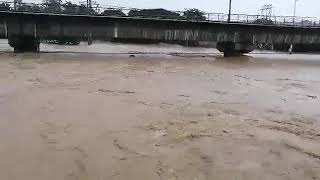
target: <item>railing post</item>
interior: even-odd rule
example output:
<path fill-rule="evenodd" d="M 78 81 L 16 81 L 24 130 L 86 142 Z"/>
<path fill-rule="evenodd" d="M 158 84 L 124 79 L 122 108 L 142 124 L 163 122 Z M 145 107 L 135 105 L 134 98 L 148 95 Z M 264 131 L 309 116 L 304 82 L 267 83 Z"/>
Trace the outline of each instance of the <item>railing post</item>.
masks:
<path fill-rule="evenodd" d="M 220 21 L 220 14 L 218 14 L 218 21 Z"/>
<path fill-rule="evenodd" d="M 294 17 L 292 22 L 293 24 L 294 27 L 295 25 L 295 17 Z"/>

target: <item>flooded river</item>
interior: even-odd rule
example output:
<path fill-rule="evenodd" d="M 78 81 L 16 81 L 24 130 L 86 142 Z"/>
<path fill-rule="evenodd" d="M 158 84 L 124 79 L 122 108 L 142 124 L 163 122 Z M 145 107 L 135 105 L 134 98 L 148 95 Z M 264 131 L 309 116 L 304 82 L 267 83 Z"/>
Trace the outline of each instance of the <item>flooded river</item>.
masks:
<path fill-rule="evenodd" d="M 156 179 L 162 180 L 177 179 L 185 180 L 226 179 L 250 180 L 263 179 L 290 179 L 294 180 L 307 179 L 320 179 L 320 70 L 320 55 L 279 53 L 256 51 L 246 56 L 225 58 L 214 48 L 188 48 L 175 45 L 130 45 L 126 44 L 98 43 L 89 46 L 84 43 L 79 46 L 65 46 L 41 44 L 42 53 L 14 54 L 4 40 L 0 43 L 0 72 L 0 179 L 21 180 L 62 180 Z"/>

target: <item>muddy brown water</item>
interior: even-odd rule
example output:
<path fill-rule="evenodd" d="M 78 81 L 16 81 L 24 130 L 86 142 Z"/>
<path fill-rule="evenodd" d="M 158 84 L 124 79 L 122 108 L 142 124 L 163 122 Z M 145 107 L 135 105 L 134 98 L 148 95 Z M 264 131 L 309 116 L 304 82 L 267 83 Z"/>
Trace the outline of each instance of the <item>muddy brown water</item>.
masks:
<path fill-rule="evenodd" d="M 225 179 L 253 180 L 258 179 L 308 179 L 312 180 L 320 178 L 320 128 L 319 124 L 320 90 L 320 56 L 301 54 L 289 55 L 268 52 L 233 58 L 224 58 L 217 54 L 213 56 L 203 56 L 187 55 L 173 56 L 160 54 L 154 55 L 137 55 L 131 58 L 126 54 L 121 55 L 76 53 L 58 53 L 22 54 L 0 53 L 0 179 L 21 180 L 55 180 L 60 179 L 69 180 L 150 179 L 180 179 L 184 180 Z M 70 47 L 50 45 L 41 45 L 46 51 L 117 52 L 193 52 L 218 53 L 212 48 L 187 48 L 169 45 L 152 46 L 111 44 L 100 44 L 93 46 L 85 45 Z M 10 50 L 11 48 L 4 44 L 0 48 Z"/>

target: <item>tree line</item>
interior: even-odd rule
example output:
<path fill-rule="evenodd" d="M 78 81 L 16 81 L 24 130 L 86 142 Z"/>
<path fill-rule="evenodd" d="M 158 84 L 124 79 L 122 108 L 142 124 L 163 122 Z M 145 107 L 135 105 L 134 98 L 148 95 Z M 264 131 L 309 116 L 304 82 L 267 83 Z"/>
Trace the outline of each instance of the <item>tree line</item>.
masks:
<path fill-rule="evenodd" d="M 97 15 L 111 16 L 132 17 L 144 17 L 176 19 L 187 20 L 195 20 L 202 21 L 206 20 L 205 13 L 197 9 L 187 9 L 180 13 L 175 12 L 164 9 L 132 9 L 126 14 L 120 9 L 113 9 L 109 8 L 100 13 L 96 10 L 92 8 L 88 8 L 87 5 L 83 4 L 78 5 L 73 3 L 70 1 L 62 2 L 62 0 L 44 0 L 41 5 L 35 4 L 28 4 L 26 3 L 16 4 L 15 7 L 9 6 L 11 5 L 3 1 L 0 5 L 0 11 L 12 11 L 35 12 L 52 13 L 69 14 L 73 14 L 82 15 L 86 14 Z"/>
<path fill-rule="evenodd" d="M 32 12 L 55 13 L 64 14 L 68 14 L 83 15 L 87 14 L 96 15 L 108 16 L 129 17 L 139 17 L 158 18 L 167 19 L 190 20 L 203 21 L 208 20 L 205 13 L 195 8 L 191 9 L 187 9 L 181 12 L 175 12 L 160 8 L 156 9 L 132 9 L 126 14 L 120 9 L 116 9 L 110 8 L 106 9 L 102 12 L 98 12 L 98 11 L 92 8 L 88 8 L 87 5 L 83 4 L 78 5 L 73 3 L 70 1 L 62 2 L 62 0 L 43 0 L 43 4 L 30 4 L 24 3 L 18 4 L 14 7 L 10 6 L 11 5 L 3 1 L 0 5 L 0 11 L 9 11 L 16 10 L 14 11 Z M 266 18 L 261 18 L 263 19 L 258 19 L 250 23 L 257 24 L 265 24 L 272 25 L 275 23 L 271 20 Z"/>

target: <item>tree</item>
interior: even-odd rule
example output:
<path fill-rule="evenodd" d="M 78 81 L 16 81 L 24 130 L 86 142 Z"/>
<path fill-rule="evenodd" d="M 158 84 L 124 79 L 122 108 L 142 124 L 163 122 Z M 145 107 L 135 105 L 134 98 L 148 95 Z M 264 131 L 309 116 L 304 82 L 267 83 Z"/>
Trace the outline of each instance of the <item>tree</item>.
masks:
<path fill-rule="evenodd" d="M 261 18 L 262 19 L 258 19 L 252 22 L 253 24 L 257 24 L 270 25 L 274 25 L 274 23 L 271 19 Z"/>
<path fill-rule="evenodd" d="M 87 6 L 83 4 L 82 3 L 79 7 L 78 5 L 78 14 L 97 14 L 97 13 L 94 9 L 90 8 L 87 8 Z"/>
<path fill-rule="evenodd" d="M 54 5 L 61 5 L 62 4 L 62 0 L 43 0 L 44 5 L 45 4 Z"/>
<path fill-rule="evenodd" d="M 40 6 L 33 4 L 32 7 L 32 11 L 35 12 L 41 12 L 42 11 Z"/>
<path fill-rule="evenodd" d="M 105 11 L 101 13 L 101 15 L 108 16 L 119 16 L 123 17 L 127 15 L 124 13 L 119 9 L 105 9 L 107 10 L 103 10 Z"/>
<path fill-rule="evenodd" d="M 64 9 L 63 9 L 62 13 L 67 14 L 77 14 L 79 13 L 79 9 L 77 5 L 72 3 L 73 2 L 68 1 L 66 2 L 62 5 Z"/>
<path fill-rule="evenodd" d="M 17 7 L 17 11 L 21 11 L 32 12 L 41 12 L 41 8 L 38 6 L 34 4 L 30 5 L 28 4 L 22 4 Z"/>
<path fill-rule="evenodd" d="M 0 5 L 0 11 L 7 11 L 11 10 L 10 5 L 8 3 L 2 2 Z"/>
<path fill-rule="evenodd" d="M 62 5 L 63 7 L 62 13 L 67 14 L 78 14 L 82 15 L 89 14 L 97 14 L 95 10 L 91 8 L 87 8 L 87 6 L 83 4 L 77 5 L 78 4 L 73 4 L 73 3 L 69 1 L 68 3 L 68 1 Z"/>
<path fill-rule="evenodd" d="M 202 21 L 206 20 L 205 13 L 199 10 L 200 9 L 195 9 L 196 8 L 192 9 L 188 9 L 183 12 L 183 16 L 185 19 L 192 20 Z"/>
<path fill-rule="evenodd" d="M 44 12 L 53 13 L 61 13 L 62 9 L 62 0 L 44 0 L 43 5 L 44 3 L 45 7 L 43 10 Z"/>
<path fill-rule="evenodd" d="M 181 15 L 175 12 L 170 11 L 163 9 L 144 9 L 140 10 L 131 10 L 128 14 L 128 16 L 135 17 L 152 17 L 161 18 L 178 19 L 180 16 Z"/>

